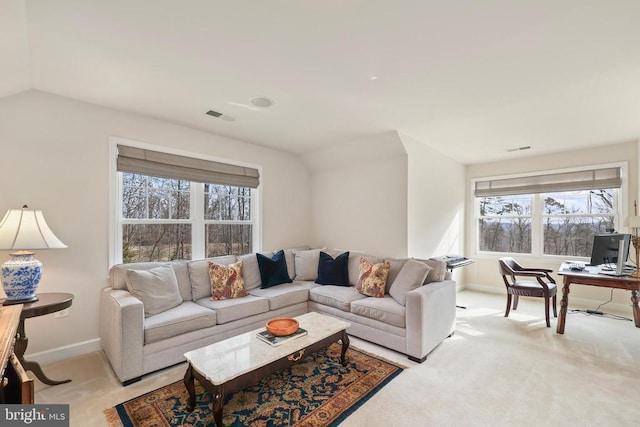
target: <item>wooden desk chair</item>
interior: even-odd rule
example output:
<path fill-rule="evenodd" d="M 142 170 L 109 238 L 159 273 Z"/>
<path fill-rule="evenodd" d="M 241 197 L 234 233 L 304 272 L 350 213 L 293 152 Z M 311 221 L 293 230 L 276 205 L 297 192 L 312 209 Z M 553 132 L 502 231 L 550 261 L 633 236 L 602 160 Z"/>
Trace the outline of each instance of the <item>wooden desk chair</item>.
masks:
<path fill-rule="evenodd" d="M 553 298 L 553 311 L 554 317 L 557 317 L 556 299 L 557 289 L 555 280 L 549 274 L 554 270 L 537 268 L 524 268 L 517 263 L 512 257 L 499 258 L 499 269 L 504 281 L 507 291 L 507 303 L 505 317 L 508 317 L 511 307 L 513 294 L 513 310 L 517 309 L 519 296 L 537 297 L 541 297 L 545 299 L 545 315 L 547 327 L 550 327 L 549 305 L 550 305 L 549 299 Z M 528 277 L 537 279 L 535 281 L 517 280 L 518 276 Z"/>

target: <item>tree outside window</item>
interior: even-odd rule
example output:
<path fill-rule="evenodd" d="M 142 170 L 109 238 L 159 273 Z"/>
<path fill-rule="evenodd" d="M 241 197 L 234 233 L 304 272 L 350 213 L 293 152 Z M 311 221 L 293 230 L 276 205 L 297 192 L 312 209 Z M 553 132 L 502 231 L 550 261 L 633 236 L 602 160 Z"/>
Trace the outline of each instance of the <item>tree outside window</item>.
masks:
<path fill-rule="evenodd" d="M 618 189 L 600 189 L 521 195 L 480 197 L 478 205 L 478 250 L 484 252 L 533 254 L 533 239 L 538 239 L 542 255 L 558 255 L 582 257 L 590 257 L 594 235 L 609 232 L 614 229 L 615 219 L 617 215 L 617 199 Z"/>
<path fill-rule="evenodd" d="M 176 259 L 190 259 L 195 256 L 213 256 L 229 254 L 242 254 L 252 252 L 253 246 L 253 225 L 251 215 L 251 188 L 197 183 L 183 180 L 162 178 L 130 173 L 121 173 L 122 177 L 121 195 L 122 209 L 120 222 L 122 227 L 122 262 L 165 261 Z M 204 242 L 205 254 L 193 254 L 193 240 Z M 204 206 L 204 212 L 192 212 L 196 205 Z M 202 204 L 195 203 L 195 198 L 202 200 Z M 199 236 L 192 235 L 199 230 Z"/>

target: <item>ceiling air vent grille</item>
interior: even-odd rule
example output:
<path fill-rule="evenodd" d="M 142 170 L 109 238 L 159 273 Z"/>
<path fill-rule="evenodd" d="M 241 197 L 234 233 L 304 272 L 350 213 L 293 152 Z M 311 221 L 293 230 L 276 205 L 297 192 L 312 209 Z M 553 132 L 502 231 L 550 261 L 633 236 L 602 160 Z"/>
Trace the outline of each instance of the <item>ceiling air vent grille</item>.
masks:
<path fill-rule="evenodd" d="M 235 117 L 227 115 L 225 115 L 219 112 L 212 110 L 210 110 L 206 112 L 206 114 L 214 117 L 219 118 L 223 120 L 230 121 L 230 122 L 235 121 Z"/>
<path fill-rule="evenodd" d="M 528 150 L 532 148 L 531 146 L 522 146 L 524 147 L 519 147 L 506 149 L 507 152 L 514 152 L 519 151 Z"/>

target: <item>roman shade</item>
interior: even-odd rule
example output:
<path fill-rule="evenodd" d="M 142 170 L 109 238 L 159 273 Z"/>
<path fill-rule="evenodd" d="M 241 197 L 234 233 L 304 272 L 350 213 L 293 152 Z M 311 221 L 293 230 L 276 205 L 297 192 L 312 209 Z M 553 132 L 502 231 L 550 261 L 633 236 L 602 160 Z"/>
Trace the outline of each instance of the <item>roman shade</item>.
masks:
<path fill-rule="evenodd" d="M 590 190 L 620 188 L 622 183 L 620 167 L 594 169 L 570 172 L 500 179 L 476 181 L 474 196 L 479 197 L 558 192 L 567 191 Z"/>
<path fill-rule="evenodd" d="M 166 178 L 187 180 L 196 182 L 254 188 L 259 187 L 259 170 L 252 168 L 171 154 L 122 145 L 118 145 L 117 170 L 121 172 L 126 172 Z"/>

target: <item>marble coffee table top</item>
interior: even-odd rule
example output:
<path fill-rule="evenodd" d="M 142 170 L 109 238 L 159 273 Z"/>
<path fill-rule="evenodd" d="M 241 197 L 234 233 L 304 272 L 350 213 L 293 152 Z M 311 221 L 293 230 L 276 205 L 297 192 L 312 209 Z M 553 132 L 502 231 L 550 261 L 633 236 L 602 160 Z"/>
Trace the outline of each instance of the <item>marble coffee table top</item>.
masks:
<path fill-rule="evenodd" d="M 282 358 L 292 353 L 303 349 L 316 342 L 348 328 L 351 324 L 342 320 L 315 312 L 311 312 L 295 317 L 299 322 L 299 326 L 308 331 L 307 335 L 292 339 L 277 346 L 273 346 L 257 338 L 257 332 L 264 331 L 264 327 L 188 352 L 184 354 L 190 365 L 214 385 L 220 385 L 232 379 Z"/>

